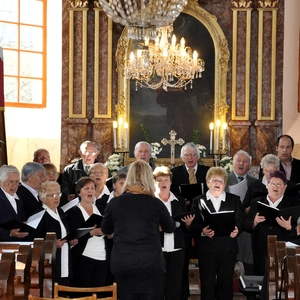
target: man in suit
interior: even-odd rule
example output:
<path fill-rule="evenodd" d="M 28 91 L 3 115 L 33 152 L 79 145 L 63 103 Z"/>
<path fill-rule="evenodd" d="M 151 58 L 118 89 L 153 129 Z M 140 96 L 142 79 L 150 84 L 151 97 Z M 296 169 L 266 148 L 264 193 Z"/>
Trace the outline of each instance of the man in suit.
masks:
<path fill-rule="evenodd" d="M 1 206 L 0 215 L 0 224 L 7 222 L 11 220 L 16 220 L 20 222 L 26 221 L 26 219 L 23 207 L 23 200 L 19 199 L 16 193 L 19 185 L 20 179 L 20 173 L 17 168 L 11 165 L 5 165 L 0 168 L 0 208 Z M 28 234 L 28 232 L 20 232 L 19 228 L 9 230 L 0 227 L 0 241 L 22 241 Z"/>
<path fill-rule="evenodd" d="M 62 175 L 61 181 L 61 185 L 62 193 L 68 194 L 68 199 L 69 201 L 75 198 L 75 187 L 76 183 L 81 177 L 88 176 L 90 166 L 98 161 L 95 159 L 99 156 L 99 151 L 95 143 L 90 141 L 84 141 L 80 146 L 79 153 L 81 157 L 77 162 L 70 164 L 64 168 Z"/>
<path fill-rule="evenodd" d="M 200 157 L 200 151 L 194 143 L 187 143 L 181 148 L 181 152 L 180 156 L 184 164 L 171 169 L 173 176 L 171 190 L 175 195 L 181 195 L 180 190 L 180 184 L 201 184 L 202 190 L 203 191 L 199 191 L 199 195 L 207 191 L 206 180 L 206 174 L 209 168 L 210 167 L 204 166 L 199 164 L 198 161 Z M 189 295 L 189 259 L 191 258 L 192 246 L 192 233 L 184 233 L 185 245 L 185 259 L 182 280 L 183 278 L 182 285 L 181 295 L 180 299 L 184 300 L 188 299 Z M 195 178 L 190 183 L 190 177 L 189 172 L 194 173 Z M 192 199 L 186 199 L 187 208 L 189 209 Z"/>
<path fill-rule="evenodd" d="M 143 160 L 149 164 L 153 171 L 155 169 L 156 165 L 151 161 L 150 160 L 152 156 L 151 155 L 152 150 L 151 149 L 151 145 L 147 142 L 143 141 L 139 141 L 135 146 L 134 151 L 134 156 L 136 160 Z M 126 166 L 125 166 L 118 171 L 118 175 L 120 173 L 126 173 L 127 175 L 130 165 L 130 164 Z"/>
<path fill-rule="evenodd" d="M 248 172 L 251 168 L 252 158 L 246 151 L 240 150 L 233 156 L 233 171 L 228 175 L 228 179 L 227 184 L 225 188 L 226 192 L 230 192 L 235 194 L 240 197 L 241 204 L 243 202 L 245 197 L 246 191 L 251 184 L 257 180 L 248 174 Z M 254 271 L 253 264 L 253 258 L 251 238 L 251 233 L 243 232 L 238 236 L 237 240 L 239 248 L 239 252 L 237 255 L 237 261 L 242 262 L 245 270 L 245 275 L 253 275 Z M 230 186 L 234 186 L 245 180 L 244 192 L 241 189 L 241 193 L 230 191 Z M 252 299 L 250 296 L 246 299 Z"/>
<path fill-rule="evenodd" d="M 41 183 L 45 181 L 45 175 L 46 171 L 44 167 L 40 163 L 34 162 L 27 162 L 23 167 L 21 173 L 21 177 L 22 181 L 18 188 L 17 193 L 18 197 L 23 200 L 26 219 L 41 210 L 42 210 L 42 203 L 38 197 L 38 190 Z"/>
<path fill-rule="evenodd" d="M 280 164 L 280 171 L 281 171 L 285 174 L 287 179 L 295 183 L 300 183 L 300 160 L 297 159 L 292 157 L 292 153 L 294 148 L 294 141 L 292 137 L 286 134 L 279 136 L 276 141 L 276 147 L 277 155 L 279 158 L 281 163 Z"/>

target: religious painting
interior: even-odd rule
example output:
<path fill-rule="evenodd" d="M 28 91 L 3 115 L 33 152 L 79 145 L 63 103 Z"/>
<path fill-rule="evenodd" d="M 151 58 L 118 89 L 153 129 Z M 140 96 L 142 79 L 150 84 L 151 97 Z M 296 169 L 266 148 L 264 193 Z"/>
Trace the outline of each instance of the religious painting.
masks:
<path fill-rule="evenodd" d="M 186 142 L 192 142 L 193 131 L 199 130 L 199 143 L 209 149 L 209 123 L 214 120 L 215 90 L 215 50 L 213 40 L 207 28 L 198 20 L 192 16 L 185 13 L 181 13 L 174 23 L 174 33 L 179 41 L 184 36 L 187 45 L 198 52 L 198 57 L 202 58 L 205 62 L 205 70 L 202 74 L 202 78 L 193 79 L 192 89 L 189 84 L 183 89 L 168 88 L 167 92 L 161 88 L 157 90 L 153 90 L 144 88 L 136 90 L 135 81 L 130 81 L 130 135 L 129 156 L 133 157 L 133 150 L 135 145 L 138 141 L 145 140 L 145 136 L 141 126 L 141 124 L 150 136 L 151 142 L 157 142 L 161 144 L 163 149 L 159 156 L 160 158 L 170 157 L 170 145 L 163 146 L 160 141 L 164 138 L 170 139 L 169 132 L 173 129 L 177 134 L 176 139 L 182 138 Z M 179 158 L 181 146 L 175 147 L 175 156 Z"/>

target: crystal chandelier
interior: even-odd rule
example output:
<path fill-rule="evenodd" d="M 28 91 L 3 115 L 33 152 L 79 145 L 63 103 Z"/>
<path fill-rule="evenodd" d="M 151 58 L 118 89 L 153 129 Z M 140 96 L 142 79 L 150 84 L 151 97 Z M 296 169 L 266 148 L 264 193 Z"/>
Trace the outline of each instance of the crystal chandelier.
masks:
<path fill-rule="evenodd" d="M 156 27 L 168 26 L 170 24 L 174 21 L 187 4 L 187 0 L 115 0 L 98 0 L 104 11 L 114 22 L 122 24 L 124 26 L 128 26 L 128 37 L 132 39 L 155 39 L 156 35 Z"/>
<path fill-rule="evenodd" d="M 138 90 L 138 86 L 153 89 L 157 89 L 162 86 L 162 88 L 167 92 L 168 87 L 175 88 L 185 88 L 188 83 L 192 89 L 193 79 L 202 77 L 202 73 L 205 69 L 205 64 L 203 59 L 198 58 L 198 55 L 196 51 L 193 52 L 191 48 L 185 45 L 185 39 L 181 38 L 180 44 L 176 44 L 176 36 L 173 35 L 170 44 L 168 37 L 172 31 L 172 26 L 167 26 L 165 27 L 157 28 L 158 34 L 155 43 L 146 40 L 138 44 L 137 49 L 130 53 L 130 57 L 125 62 L 125 67 L 124 72 L 125 78 L 135 80 L 136 84 L 136 90 Z"/>

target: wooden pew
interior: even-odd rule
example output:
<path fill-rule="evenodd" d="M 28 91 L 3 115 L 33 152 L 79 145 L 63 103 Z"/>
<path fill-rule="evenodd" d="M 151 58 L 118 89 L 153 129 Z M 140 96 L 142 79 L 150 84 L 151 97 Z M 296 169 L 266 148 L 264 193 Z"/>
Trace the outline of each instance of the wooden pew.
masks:
<path fill-rule="evenodd" d="M 54 233 L 47 233 L 45 243 L 45 256 L 44 260 L 43 277 L 43 292 L 42 297 L 51 297 L 54 289 L 55 277 L 54 279 L 55 274 L 56 256 L 57 245 L 56 244 L 56 234 Z"/>
<path fill-rule="evenodd" d="M 0 300 L 13 300 L 14 298 L 14 286 L 15 264 L 15 254 L 12 252 L 8 253 L 3 253 L 1 254 L 0 267 Z"/>
<path fill-rule="evenodd" d="M 45 246 L 44 239 L 42 238 L 35 238 L 33 242 L 32 254 L 31 275 L 30 294 L 34 295 L 35 296 L 42 296 L 43 292 L 43 274 L 45 254 Z"/>
<path fill-rule="evenodd" d="M 285 249 L 286 245 L 284 241 L 276 241 L 275 244 L 275 266 L 276 270 L 275 274 L 276 288 L 276 300 L 279 296 L 279 295 L 281 291 L 281 296 L 283 299 L 284 292 L 284 288 L 282 280 L 283 272 L 283 265 L 284 261 L 283 260 L 285 256 Z"/>

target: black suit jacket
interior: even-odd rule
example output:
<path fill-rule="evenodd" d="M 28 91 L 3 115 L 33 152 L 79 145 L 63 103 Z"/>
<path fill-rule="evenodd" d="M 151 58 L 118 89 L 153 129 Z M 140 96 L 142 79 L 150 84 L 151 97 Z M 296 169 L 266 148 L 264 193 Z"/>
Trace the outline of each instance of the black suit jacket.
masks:
<path fill-rule="evenodd" d="M 189 175 L 185 165 L 184 164 L 177 167 L 171 169 L 171 171 L 173 175 L 172 180 L 171 191 L 176 195 L 181 195 L 180 190 L 179 188 L 181 184 L 189 184 Z M 197 172 L 196 173 L 197 183 L 199 184 L 203 183 L 204 189 L 205 190 L 201 192 L 204 193 L 207 191 L 206 181 L 205 177 L 209 167 L 198 164 Z M 193 199 L 189 199 L 187 200 L 191 200 Z"/>
<path fill-rule="evenodd" d="M 186 231 L 186 227 L 184 222 L 180 222 L 180 227 L 177 227 L 174 232 L 174 248 L 177 249 L 181 248 L 184 249 L 185 247 L 184 235 L 182 234 Z M 175 200 L 171 201 L 171 205 L 172 217 L 176 216 L 183 213 L 187 212 L 185 201 L 183 198 L 176 196 L 177 200 L 179 201 Z M 164 232 L 161 232 L 160 236 L 161 240 L 162 246 L 164 245 Z"/>
<path fill-rule="evenodd" d="M 211 238 L 201 235 L 202 231 L 205 226 L 204 220 L 201 215 L 200 207 L 200 199 L 204 199 L 204 200 L 211 212 L 215 212 L 214 206 L 210 200 L 207 201 L 206 194 L 204 194 L 197 197 L 193 200 L 192 206 L 192 210 L 196 210 L 195 218 L 192 223 L 191 227 L 194 233 L 194 237 L 198 253 L 222 252 L 227 251 L 232 251 L 237 253 L 238 251 L 237 239 L 229 236 L 218 236 Z M 240 198 L 234 194 L 226 193 L 226 200 L 221 202 L 220 211 L 229 211 L 233 210 L 235 213 L 235 225 L 239 230 L 239 235 L 242 231 L 242 228 L 244 216 L 244 210 L 241 204 Z"/>
<path fill-rule="evenodd" d="M 21 222 L 22 222 L 26 221 L 25 212 L 24 213 L 23 203 L 22 199 L 16 199 L 17 210 L 17 214 L 11 204 L 5 195 L 1 188 L 0 189 L 0 224 L 3 223 L 7 222 L 11 220 L 17 220 Z M 10 237 L 10 230 L 6 229 L 4 229 L 0 227 L 0 240 L 3 241 L 19 241 L 24 239 L 19 239 L 12 237 Z"/>
<path fill-rule="evenodd" d="M 300 183 L 300 160 L 293 158 L 292 163 L 292 167 L 290 180 L 295 183 Z M 280 172 L 281 170 L 284 174 L 285 173 L 284 169 L 281 163 L 280 165 Z"/>
<path fill-rule="evenodd" d="M 42 203 L 41 201 L 36 199 L 32 193 L 25 187 L 22 185 L 21 184 L 18 188 L 17 192 L 16 192 L 19 198 L 23 200 L 25 215 L 26 219 L 27 219 L 32 215 L 43 209 L 42 207 Z"/>

